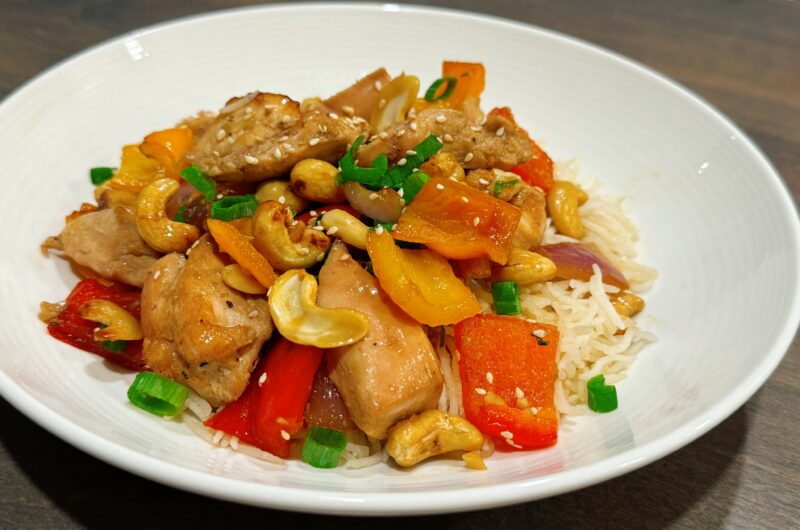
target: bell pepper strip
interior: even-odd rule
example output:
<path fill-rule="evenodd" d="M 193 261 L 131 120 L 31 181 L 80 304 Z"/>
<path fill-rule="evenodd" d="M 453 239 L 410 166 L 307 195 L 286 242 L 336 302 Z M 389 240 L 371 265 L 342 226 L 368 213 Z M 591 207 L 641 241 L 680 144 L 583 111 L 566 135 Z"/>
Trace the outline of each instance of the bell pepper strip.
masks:
<path fill-rule="evenodd" d="M 114 189 L 123 190 L 137 193 L 153 181 L 168 176 L 165 166 L 158 161 L 143 154 L 138 145 L 126 145 L 122 150 L 120 166 L 112 178 L 108 182 L 108 186 Z"/>
<path fill-rule="evenodd" d="M 296 215 L 294 219 L 307 223 L 325 212 L 336 209 L 342 210 L 352 215 L 356 218 L 360 218 L 362 214 L 357 210 L 348 204 L 333 204 L 319 207 Z M 311 215 L 313 211 L 316 215 Z"/>
<path fill-rule="evenodd" d="M 473 279 L 482 279 L 489 278 L 492 274 L 491 263 L 489 259 L 485 257 L 480 257 L 462 260 L 451 260 L 451 265 L 456 276 L 464 280 Z"/>
<path fill-rule="evenodd" d="M 123 350 L 119 352 L 115 352 L 94 339 L 94 333 L 98 326 L 97 322 L 84 319 L 80 315 L 80 308 L 91 300 L 106 300 L 117 304 L 138 319 L 140 315 L 140 306 L 141 290 L 110 281 L 105 285 L 94 279 L 86 279 L 78 282 L 66 299 L 64 307 L 57 315 L 48 322 L 48 331 L 51 336 L 76 348 L 101 356 L 109 362 L 130 370 L 141 371 L 147 367 L 142 351 L 142 340 L 128 341 Z"/>
<path fill-rule="evenodd" d="M 481 307 L 472 291 L 459 279 L 455 276 L 450 265 L 446 259 L 428 250 L 412 250 L 399 248 L 388 232 L 369 232 L 367 239 L 367 248 L 373 267 L 374 272 L 381 286 L 395 303 L 418 322 L 430 326 L 453 324 L 480 312 Z"/>
<path fill-rule="evenodd" d="M 226 253 L 244 269 L 259 281 L 265 288 L 269 288 L 274 282 L 276 277 L 274 270 L 267 260 L 251 243 L 247 236 L 243 234 L 231 223 L 210 218 L 206 221 L 210 233 L 221 250 Z"/>
<path fill-rule="evenodd" d="M 556 279 L 574 279 L 587 282 L 594 274 L 592 265 L 597 264 L 602 274 L 604 283 L 618 287 L 622 290 L 628 290 L 629 284 L 623 273 L 610 262 L 594 244 L 590 243 L 559 243 L 539 247 L 534 251 L 551 260 L 556 266 Z"/>
<path fill-rule="evenodd" d="M 403 211 L 392 234 L 396 240 L 423 244 L 436 251 L 443 256 L 453 259 L 466 259 L 487 256 L 493 261 L 502 264 L 507 262 L 512 246 L 512 240 L 521 216 L 518 208 L 469 186 L 446 178 L 436 177 L 430 180 Z"/>
<path fill-rule="evenodd" d="M 554 390 L 559 333 L 556 327 L 507 316 L 479 315 L 462 321 L 455 326 L 455 342 L 460 355 L 459 364 L 465 417 L 484 434 L 502 443 L 502 447 L 517 449 L 543 448 L 556 442 L 558 431 L 558 417 L 554 401 Z"/>
<path fill-rule="evenodd" d="M 528 135 L 531 146 L 534 152 L 534 156 L 528 161 L 516 166 L 512 167 L 510 171 L 520 176 L 522 180 L 532 185 L 541 188 L 546 194 L 554 182 L 554 172 L 552 159 Z M 502 116 L 514 124 L 519 127 L 509 107 L 493 108 L 488 115 Z"/>
<path fill-rule="evenodd" d="M 193 137 L 191 129 L 184 127 L 178 127 L 150 133 L 146 136 L 140 147 L 141 152 L 145 155 L 160 162 L 163 166 L 174 170 L 177 164 L 192 147 L 193 143 Z"/>
<path fill-rule="evenodd" d="M 455 87 L 449 97 L 443 100 L 452 108 L 461 108 L 468 97 L 480 98 L 485 86 L 485 69 L 482 63 L 475 63 L 448 61 L 442 62 L 442 77 L 450 77 L 456 79 Z"/>
<path fill-rule="evenodd" d="M 251 375 L 249 384 L 239 399 L 226 405 L 223 409 L 205 422 L 206 426 L 238 437 L 242 441 L 283 458 L 289 457 L 289 439 L 304 427 L 304 412 L 316 373 L 323 357 L 323 350 L 315 347 L 295 344 L 281 337 L 271 350 L 263 356 Z"/>

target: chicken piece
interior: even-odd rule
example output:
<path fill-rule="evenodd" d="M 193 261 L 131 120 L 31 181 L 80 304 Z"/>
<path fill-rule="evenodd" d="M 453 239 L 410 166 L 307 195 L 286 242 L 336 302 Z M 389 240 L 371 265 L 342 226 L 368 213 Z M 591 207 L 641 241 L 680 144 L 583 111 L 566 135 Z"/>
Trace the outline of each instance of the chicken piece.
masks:
<path fill-rule="evenodd" d="M 362 148 L 358 155 L 359 163 L 363 166 L 367 166 L 379 155 L 385 152 L 391 161 L 397 161 L 429 135 L 436 135 L 443 141 L 442 153 L 452 153 L 465 169 L 490 168 L 508 169 L 528 160 L 534 155 L 527 134 L 511 122 L 500 116 L 487 116 L 485 123 L 470 121 L 465 113 L 459 110 L 440 108 L 429 108 L 418 113 L 415 118 L 408 121 L 395 123 L 387 129 L 385 138 L 378 137 Z M 416 122 L 416 132 L 410 126 L 411 122 Z"/>
<path fill-rule="evenodd" d="M 381 87 L 386 85 L 391 81 L 391 77 L 383 67 L 363 77 L 350 86 L 324 101 L 323 104 L 332 111 L 346 116 L 353 115 L 369 121 L 373 106 L 377 100 Z"/>
<path fill-rule="evenodd" d="M 149 367 L 156 372 L 185 384 L 194 390 L 215 407 L 237 399 L 245 389 L 262 345 L 271 335 L 273 328 L 266 299 L 261 296 L 250 296 L 230 288 L 223 282 L 220 273 L 225 264 L 216 253 L 211 239 L 206 235 L 200 239 L 187 258 L 176 252 L 165 256 L 153 265 L 143 287 L 141 320 L 144 333 L 143 353 Z"/>
<path fill-rule="evenodd" d="M 302 109 L 299 103 L 283 95 L 256 92 L 240 98 L 231 99 L 197 140 L 194 150 L 187 155 L 188 160 L 197 165 L 213 179 L 223 182 L 255 182 L 287 174 L 296 162 L 306 158 L 314 158 L 335 163 L 345 152 L 348 145 L 367 130 L 367 123 L 358 117 L 352 118 L 337 115 L 318 103 Z"/>
<path fill-rule="evenodd" d="M 77 264 L 88 268 L 101 276 L 138 287 L 142 286 L 148 269 L 158 258 L 160 254 L 146 244 L 139 234 L 134 211 L 124 206 L 116 206 L 80 216 L 67 224 L 61 234 L 54 239 L 55 247 L 60 249 Z"/>
<path fill-rule="evenodd" d="M 379 439 L 385 438 L 388 430 L 393 424 L 416 413 L 436 407 L 442 389 L 443 381 L 436 354 L 422 326 L 397 307 L 381 289 L 377 281 L 347 254 L 346 246 L 338 241 L 333 247 L 328 258 L 319 275 L 318 305 L 326 308 L 345 307 L 362 311 L 369 318 L 369 331 L 361 341 L 349 346 L 328 350 L 327 357 L 331 380 L 335 383 L 355 423 L 369 436 Z"/>

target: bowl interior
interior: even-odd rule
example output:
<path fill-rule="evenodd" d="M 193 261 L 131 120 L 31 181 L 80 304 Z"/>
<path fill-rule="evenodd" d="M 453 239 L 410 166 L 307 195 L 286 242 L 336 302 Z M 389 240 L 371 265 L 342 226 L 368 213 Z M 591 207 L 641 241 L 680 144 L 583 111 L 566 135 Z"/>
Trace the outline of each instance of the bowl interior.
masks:
<path fill-rule="evenodd" d="M 711 108 L 681 88 L 621 58 L 557 34 L 483 17 L 422 8 L 327 5 L 243 10 L 197 18 L 124 36 L 87 52 L 28 84 L 0 105 L 0 176 L 6 192 L 0 196 L 4 254 L 0 278 L 0 389 L 10 401 L 41 424 L 81 448 L 132 471 L 183 488 L 243 502 L 303 510 L 343 513 L 416 513 L 475 508 L 541 497 L 580 487 L 638 467 L 695 438 L 727 416 L 756 390 L 782 357 L 798 322 L 797 285 L 798 226 L 795 211 L 776 173 L 746 137 Z M 660 339 L 642 352 L 619 389 L 620 409 L 612 414 L 586 416 L 564 421 L 557 446 L 543 451 L 492 456 L 487 473 L 467 472 L 458 462 L 436 461 L 405 472 L 389 467 L 318 472 L 291 462 L 282 470 L 205 444 L 180 423 L 157 420 L 127 405 L 124 393 L 133 376 L 50 338 L 36 317 L 40 300 L 62 300 L 76 280 L 62 260 L 41 256 L 38 243 L 61 230 L 64 215 L 92 196 L 86 170 L 94 165 L 117 165 L 120 148 L 201 109 L 219 109 L 229 97 L 256 90 L 284 93 L 296 99 L 333 93 L 378 66 L 419 74 L 424 85 L 437 77 L 441 59 L 482 61 L 488 70 L 483 108 L 507 105 L 555 160 L 580 157 L 584 174 L 602 181 L 604 193 L 626 195 L 626 209 L 641 229 L 641 260 L 660 269 L 660 278 L 646 296 L 647 308 L 640 322 Z"/>

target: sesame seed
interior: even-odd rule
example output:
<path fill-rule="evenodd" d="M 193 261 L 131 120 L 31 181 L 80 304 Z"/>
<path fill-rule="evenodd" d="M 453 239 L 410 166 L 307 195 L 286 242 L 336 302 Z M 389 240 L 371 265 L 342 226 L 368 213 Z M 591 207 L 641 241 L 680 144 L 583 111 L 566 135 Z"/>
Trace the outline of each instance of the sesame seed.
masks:
<path fill-rule="evenodd" d="M 224 431 L 216 431 L 211 441 L 214 445 L 220 444 L 219 443 L 224 435 Z"/>
<path fill-rule="evenodd" d="M 482 127 L 478 126 L 470 126 L 470 129 L 475 132 L 480 132 L 482 129 Z"/>
<path fill-rule="evenodd" d="M 247 164 L 249 164 L 253 165 L 258 163 L 258 159 L 257 158 L 250 155 L 246 155 L 245 154 L 244 159 Z"/>
<path fill-rule="evenodd" d="M 370 193 L 368 197 L 370 201 L 371 200 L 377 200 L 379 196 L 378 195 L 377 193 L 373 192 L 374 193 Z"/>
<path fill-rule="evenodd" d="M 534 415 L 539 414 L 537 413 L 541 410 L 540 409 L 539 407 L 531 407 L 530 410 Z"/>
<path fill-rule="evenodd" d="M 286 135 L 285 135 L 278 138 L 278 141 L 283 142 L 287 141 L 290 138 Z"/>
<path fill-rule="evenodd" d="M 382 87 L 382 83 L 380 80 L 376 80 L 374 84 L 374 86 L 375 90 L 379 91 Z"/>
<path fill-rule="evenodd" d="M 407 159 L 405 158 L 401 158 L 397 163 L 396 165 L 401 166 L 402 166 L 406 165 L 407 161 Z"/>
<path fill-rule="evenodd" d="M 278 199 L 278 201 L 280 204 L 284 204 L 286 203 L 286 199 L 285 196 L 281 195 Z"/>
<path fill-rule="evenodd" d="M 489 181 L 488 180 L 483 178 L 479 178 L 478 182 L 482 185 L 488 185 L 489 183 Z"/>
<path fill-rule="evenodd" d="M 316 210 L 311 210 L 309 213 L 311 217 L 316 217 L 318 214 Z"/>
<path fill-rule="evenodd" d="M 234 451 L 238 450 L 239 439 L 238 436 L 232 436 L 230 439 L 230 446 Z"/>
<path fill-rule="evenodd" d="M 162 271 L 158 270 L 153 274 L 153 278 L 154 280 L 158 279 Z"/>
<path fill-rule="evenodd" d="M 213 150 L 212 153 L 213 156 L 217 157 L 221 156 L 220 155 L 219 151 L 215 150 Z"/>
<path fill-rule="evenodd" d="M 283 430 L 281 430 L 280 433 L 281 437 L 285 440 L 287 441 L 290 440 L 291 437 L 287 431 Z"/>
<path fill-rule="evenodd" d="M 478 226 L 480 223 L 480 218 L 476 216 L 473 220 L 473 224 L 474 226 Z"/>
<path fill-rule="evenodd" d="M 405 129 L 401 129 L 397 131 L 396 134 L 397 137 L 402 137 L 405 133 L 406 132 Z"/>
<path fill-rule="evenodd" d="M 339 257 L 340 261 L 345 261 L 351 257 L 350 254 L 343 254 L 340 258 Z"/>
<path fill-rule="evenodd" d="M 525 397 L 524 391 L 522 391 L 522 389 L 518 387 L 515 387 L 515 396 L 519 399 L 521 399 Z"/>
<path fill-rule="evenodd" d="M 313 229 L 321 232 L 324 231 L 324 227 L 320 225 L 316 225 L 318 226 L 314 226 Z"/>
<path fill-rule="evenodd" d="M 451 142 L 453 141 L 453 137 L 449 134 L 445 134 L 443 137 L 444 141 L 447 142 Z"/>
<path fill-rule="evenodd" d="M 412 122 L 409 124 L 409 128 L 413 131 L 417 131 L 418 127 L 416 122 Z"/>
<path fill-rule="evenodd" d="M 518 449 L 522 449 L 522 446 L 513 442 L 511 439 L 505 439 L 505 442 L 509 445 L 513 447 Z"/>
<path fill-rule="evenodd" d="M 216 134 L 216 137 L 217 141 L 221 141 L 226 137 L 227 133 L 224 129 L 219 129 Z"/>
<path fill-rule="evenodd" d="M 312 146 L 317 145 L 319 142 L 319 138 L 313 137 L 315 138 L 311 138 L 308 143 Z"/>
<path fill-rule="evenodd" d="M 379 133 L 378 136 L 380 139 L 385 139 L 388 137 L 388 133 L 385 131 L 383 131 Z"/>
<path fill-rule="evenodd" d="M 412 156 L 416 155 L 417 153 L 416 151 L 412 150 L 407 150 L 406 153 L 407 155 Z"/>
<path fill-rule="evenodd" d="M 436 122 L 441 124 L 446 122 L 446 117 L 442 114 L 440 114 L 436 116 L 435 120 Z"/>
<path fill-rule="evenodd" d="M 284 115 L 281 119 L 282 122 L 285 123 L 289 123 L 291 120 L 292 119 L 291 116 L 287 115 Z"/>
<path fill-rule="evenodd" d="M 455 176 L 451 176 L 447 178 L 450 180 L 451 180 L 455 182 L 459 182 L 458 180 Z"/>
<path fill-rule="evenodd" d="M 326 232 L 328 235 L 332 235 L 336 233 L 338 231 L 338 227 L 337 226 L 333 226 Z"/>
<path fill-rule="evenodd" d="M 258 385 L 259 387 L 263 385 L 266 381 L 267 379 L 267 375 L 265 371 L 264 373 L 262 373 L 258 380 Z"/>
<path fill-rule="evenodd" d="M 310 252 L 309 248 L 301 247 L 297 249 L 297 252 L 302 255 L 308 255 Z"/>
<path fill-rule="evenodd" d="M 280 159 L 283 155 L 279 147 L 274 150 L 274 157 Z"/>
<path fill-rule="evenodd" d="M 271 288 L 272 287 L 268 288 L 266 293 L 267 297 L 269 297 L 271 292 Z"/>
<path fill-rule="evenodd" d="M 258 310 L 254 310 L 250 312 L 248 316 L 251 318 L 254 318 L 258 316 L 259 314 Z"/>
<path fill-rule="evenodd" d="M 398 195 L 402 198 L 404 195 L 404 190 L 403 188 L 399 188 L 401 189 L 397 190 Z"/>
<path fill-rule="evenodd" d="M 465 196 L 462 196 L 461 199 L 462 202 L 466 204 L 467 203 L 469 203 L 469 199 Z"/>
<path fill-rule="evenodd" d="M 445 189 L 443 185 L 441 183 L 437 183 L 439 184 L 436 184 L 436 188 L 440 190 L 444 190 Z"/>
<path fill-rule="evenodd" d="M 298 225 L 299 223 L 299 221 L 297 220 L 293 220 L 290 225 L 291 226 L 293 227 Z"/>
<path fill-rule="evenodd" d="M 413 168 L 412 171 L 412 173 L 416 173 L 416 172 L 420 171 L 419 168 Z"/>
<path fill-rule="evenodd" d="M 253 111 L 252 107 L 247 106 L 249 107 L 245 107 L 244 111 L 246 115 L 248 115 L 252 113 Z"/>
<path fill-rule="evenodd" d="M 474 154 L 471 152 L 470 152 L 465 155 L 464 160 L 465 162 L 469 162 L 474 158 Z"/>
<path fill-rule="evenodd" d="M 488 383 L 492 384 L 494 379 L 493 374 L 492 372 L 486 372 L 485 377 Z"/>
<path fill-rule="evenodd" d="M 508 439 L 513 439 L 513 433 L 509 431 L 501 431 L 500 434 L 503 438 Z"/>
<path fill-rule="evenodd" d="M 218 199 L 218 200 L 223 198 L 223 196 L 221 193 L 216 195 L 216 199 Z"/>
<path fill-rule="evenodd" d="M 381 235 L 384 231 L 384 227 L 381 225 L 380 225 L 376 228 L 375 232 L 377 235 Z"/>
<path fill-rule="evenodd" d="M 342 107 L 342 111 L 347 115 L 351 116 L 354 115 L 355 111 L 353 107 L 348 105 L 346 105 Z"/>
<path fill-rule="evenodd" d="M 319 131 L 323 133 L 327 133 L 328 129 L 327 125 L 323 124 L 320 124 L 318 127 Z"/>
<path fill-rule="evenodd" d="M 290 153 L 294 152 L 295 150 L 295 149 L 291 144 L 285 143 L 284 142 L 283 146 L 286 151 Z"/>
<path fill-rule="evenodd" d="M 325 257 L 325 253 L 323 252 L 318 255 L 316 259 L 317 262 L 321 262 Z"/>
<path fill-rule="evenodd" d="M 276 423 L 282 425 L 289 425 L 288 421 L 283 417 L 280 416 L 276 418 Z"/>
<path fill-rule="evenodd" d="M 481 388 L 477 387 L 479 388 L 475 388 L 475 392 L 479 394 L 480 395 L 486 395 L 487 393 L 487 391 L 485 389 Z"/>
<path fill-rule="evenodd" d="M 328 114 L 329 117 L 333 119 L 337 119 L 340 117 L 334 112 L 332 112 Z"/>
<path fill-rule="evenodd" d="M 542 338 L 545 336 L 545 331 L 541 329 L 536 329 L 532 334 L 537 337 Z"/>
<path fill-rule="evenodd" d="M 500 137 L 504 135 L 505 130 L 504 127 L 500 127 L 500 128 L 496 130 L 496 136 Z"/>
<path fill-rule="evenodd" d="M 397 227 L 397 223 L 393 223 L 395 224 L 392 224 L 391 229 L 393 232 Z"/>

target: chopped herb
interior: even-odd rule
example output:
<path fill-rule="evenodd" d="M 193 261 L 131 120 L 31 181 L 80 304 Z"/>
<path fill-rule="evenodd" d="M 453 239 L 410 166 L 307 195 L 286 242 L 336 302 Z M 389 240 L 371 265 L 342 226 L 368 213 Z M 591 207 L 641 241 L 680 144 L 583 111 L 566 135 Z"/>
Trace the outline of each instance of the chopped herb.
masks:
<path fill-rule="evenodd" d="M 618 407 L 618 403 L 616 389 L 614 385 L 606 385 L 604 375 L 600 374 L 591 378 L 587 383 L 588 401 L 588 405 L 591 410 L 602 413 L 613 411 Z"/>
<path fill-rule="evenodd" d="M 493 194 L 496 198 L 502 193 L 505 187 L 516 185 L 519 181 L 518 177 L 507 181 L 501 181 L 499 180 L 495 181 L 493 189 Z"/>
<path fill-rule="evenodd" d="M 214 181 L 198 168 L 196 166 L 192 165 L 180 171 L 181 176 L 186 182 L 190 184 L 203 194 L 206 199 L 210 202 L 215 200 L 216 196 L 216 186 Z"/>
<path fill-rule="evenodd" d="M 98 186 L 102 184 L 112 178 L 115 170 L 115 168 L 107 167 L 95 167 L 90 169 L 90 178 L 93 185 Z"/>
<path fill-rule="evenodd" d="M 229 196 L 214 202 L 211 207 L 211 218 L 218 219 L 224 221 L 229 221 L 245 217 L 251 217 L 258 206 L 258 202 L 254 195 L 243 195 L 241 196 Z"/>
<path fill-rule="evenodd" d="M 127 347 L 128 341 L 124 340 L 109 340 L 107 341 L 98 341 L 101 346 L 112 352 L 117 353 L 123 353 Z"/>
<path fill-rule="evenodd" d="M 453 92 L 457 83 L 457 79 L 453 77 L 442 77 L 433 82 L 427 90 L 423 98 L 429 102 L 433 102 L 448 98 Z M 436 94 L 439 88 L 446 83 L 444 91 L 438 96 Z"/>
<path fill-rule="evenodd" d="M 403 198 L 406 204 L 410 203 L 429 180 L 429 176 L 425 173 L 421 171 L 417 171 L 410 174 L 405 180 L 402 186 L 403 192 Z"/>

